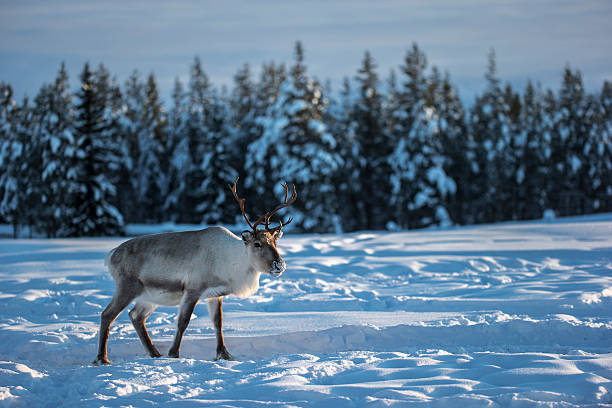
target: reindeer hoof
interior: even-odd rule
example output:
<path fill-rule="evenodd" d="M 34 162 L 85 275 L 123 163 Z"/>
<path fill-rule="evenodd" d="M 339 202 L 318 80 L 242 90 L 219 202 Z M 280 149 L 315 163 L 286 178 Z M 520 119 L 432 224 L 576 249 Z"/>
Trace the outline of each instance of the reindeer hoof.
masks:
<path fill-rule="evenodd" d="M 173 358 L 179 358 L 179 352 L 177 351 L 171 351 L 173 350 L 169 351 L 168 356 L 168 357 Z"/>
<path fill-rule="evenodd" d="M 155 350 L 150 353 L 150 355 L 151 357 L 156 358 L 162 357 L 161 353 L 159 351 Z"/>
<path fill-rule="evenodd" d="M 97 366 L 105 365 L 109 365 L 112 363 L 106 358 L 97 358 L 91 363 Z"/>
<path fill-rule="evenodd" d="M 216 356 L 215 361 L 222 360 L 226 360 L 233 361 L 234 359 L 232 355 L 225 349 L 218 351 Z"/>

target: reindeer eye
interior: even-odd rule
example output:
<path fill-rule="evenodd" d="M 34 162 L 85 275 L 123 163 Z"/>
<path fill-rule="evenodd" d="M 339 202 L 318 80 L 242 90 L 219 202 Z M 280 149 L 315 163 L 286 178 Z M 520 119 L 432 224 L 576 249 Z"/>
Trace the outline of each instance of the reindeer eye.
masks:
<path fill-rule="evenodd" d="M 259 248 L 261 247 L 261 244 L 259 242 L 255 242 L 254 245 L 254 247 Z"/>

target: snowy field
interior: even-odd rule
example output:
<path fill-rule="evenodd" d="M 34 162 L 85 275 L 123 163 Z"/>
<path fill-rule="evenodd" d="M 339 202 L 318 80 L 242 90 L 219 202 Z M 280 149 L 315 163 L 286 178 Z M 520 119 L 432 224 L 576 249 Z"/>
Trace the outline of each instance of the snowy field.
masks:
<path fill-rule="evenodd" d="M 105 254 L 124 239 L 0 240 L 0 406 L 150 406 L 167 403 L 173 406 L 282 407 L 445 406 L 475 407 L 498 406 L 602 406 L 612 403 L 612 215 L 559 220 L 397 233 L 360 233 L 341 235 L 286 235 L 279 245 L 289 268 L 278 280 L 262 276 L 259 292 L 249 299 L 226 298 L 224 323 L 227 347 L 237 360 L 216 362 L 214 332 L 204 304 L 198 305 L 183 342 L 182 359 L 148 358 L 125 311 L 112 326 L 109 347 L 110 366 L 94 367 L 99 316 L 113 294 L 114 284 L 103 265 Z M 167 352 L 175 330 L 176 308 L 161 307 L 147 320 L 149 332 L 162 353 Z"/>

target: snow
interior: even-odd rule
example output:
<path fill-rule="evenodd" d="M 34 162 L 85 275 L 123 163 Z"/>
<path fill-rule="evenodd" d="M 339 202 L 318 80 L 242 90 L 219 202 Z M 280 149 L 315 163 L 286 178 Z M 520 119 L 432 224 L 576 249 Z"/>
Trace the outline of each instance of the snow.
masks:
<path fill-rule="evenodd" d="M 99 316 L 114 292 L 114 285 L 103 264 L 107 252 L 125 239 L 115 238 L 36 240 L 0 240 L 0 406 L 153 406 L 158 404 L 242 407 L 279 406 L 357 407 L 368 406 L 597 406 L 612 403 L 612 214 L 410 232 L 366 232 L 337 235 L 285 235 L 278 245 L 289 268 L 281 278 L 262 277 L 259 291 L 247 300 L 228 296 L 224 303 L 226 344 L 237 361 L 212 361 L 215 354 L 215 335 L 204 304 L 197 307 L 183 341 L 182 359 L 148 358 L 124 311 L 111 328 L 109 356 L 114 365 L 99 367 L 91 365 L 96 353 Z M 161 353 L 168 351 L 174 332 L 177 308 L 158 307 L 146 324 Z M 156 231 L 151 227 L 133 226 L 130 233 Z"/>

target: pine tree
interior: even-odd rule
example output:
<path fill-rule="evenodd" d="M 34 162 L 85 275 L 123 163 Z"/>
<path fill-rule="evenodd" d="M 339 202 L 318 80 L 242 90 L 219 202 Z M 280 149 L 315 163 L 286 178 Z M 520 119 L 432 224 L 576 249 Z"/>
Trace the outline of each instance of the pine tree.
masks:
<path fill-rule="evenodd" d="M 119 180 L 116 186 L 118 195 L 118 207 L 126 222 L 133 223 L 145 221 L 139 197 L 138 174 L 137 168 L 140 155 L 140 136 L 144 131 L 145 122 L 144 115 L 145 94 L 143 81 L 139 72 L 134 70 L 124 85 L 123 101 L 124 105 L 121 114 L 121 129 L 123 136 L 121 148 L 122 156 L 125 160 L 121 163 Z"/>
<path fill-rule="evenodd" d="M 542 135 L 544 142 L 543 149 L 545 173 L 546 173 L 545 183 L 542 187 L 545 192 L 545 211 L 551 211 L 558 213 L 563 182 L 563 165 L 564 159 L 563 144 L 558 129 L 558 121 L 559 104 L 556 96 L 552 90 L 547 90 L 543 97 L 543 130 Z"/>
<path fill-rule="evenodd" d="M 559 200 L 560 206 L 559 211 L 560 215 L 572 215 L 585 213 L 589 206 L 588 199 L 585 193 L 588 189 L 589 182 L 587 160 L 584 154 L 585 147 L 588 142 L 590 133 L 589 112 L 587 97 L 584 90 L 581 73 L 577 71 L 573 72 L 568 65 L 564 71 L 562 85 L 559 94 L 559 112 L 556 118 L 556 128 L 559 133 L 560 142 L 559 147 L 564 150 L 555 155 L 563 157 L 558 164 L 557 170 L 561 173 L 556 176 L 561 183 L 560 187 L 561 193 Z"/>
<path fill-rule="evenodd" d="M 13 225 L 13 237 L 19 236 L 22 227 L 31 225 L 32 216 L 39 206 L 34 193 L 39 184 L 33 185 L 27 184 L 35 182 L 35 174 L 39 167 L 39 157 L 35 157 L 38 148 L 32 137 L 32 110 L 28 99 L 26 96 L 22 103 L 18 105 L 9 100 L 3 102 L 7 103 L 8 125 L 4 125 L 4 140 L 0 150 L 2 154 L 1 167 L 3 172 L 0 176 L 0 186 L 2 186 L 0 201 L 0 212 L 5 220 Z M 5 98 L 10 99 L 10 90 L 5 90 Z"/>
<path fill-rule="evenodd" d="M 284 193 L 279 182 L 295 183 L 299 193 L 299 201 L 292 207 L 293 225 L 305 231 L 332 231 L 341 229 L 340 221 L 336 210 L 338 203 L 334 198 L 335 186 L 333 185 L 334 175 L 341 165 L 341 159 L 335 151 L 336 147 L 335 141 L 322 121 L 327 103 L 323 96 L 321 86 L 307 76 L 302 46 L 298 41 L 295 51 L 296 60 L 287 79 L 282 85 L 280 94 L 274 105 L 269 108 L 265 118 L 259 118 L 264 130 L 262 136 L 249 146 L 246 165 L 247 171 L 246 185 L 257 191 L 259 201 L 264 202 L 269 209 L 278 203 L 278 195 Z M 269 183 L 277 183 L 272 189 L 265 190 Z"/>
<path fill-rule="evenodd" d="M 203 176 L 203 180 L 200 189 L 202 193 L 202 200 L 196 209 L 204 215 L 202 221 L 209 224 L 221 223 L 226 224 L 234 221 L 236 213 L 236 207 L 234 203 L 234 198 L 227 185 L 237 178 L 238 173 L 237 166 L 232 160 L 232 148 L 236 139 L 235 130 L 231 125 L 230 119 L 229 106 L 223 98 L 213 93 L 210 109 L 207 119 L 207 127 L 208 133 L 203 148 L 204 155 L 200 166 Z"/>
<path fill-rule="evenodd" d="M 169 166 L 165 155 L 167 142 L 166 121 L 154 76 L 149 74 L 144 90 L 144 102 L 141 116 L 143 121 L 138 136 L 138 153 L 134 176 L 137 195 L 138 205 L 141 210 L 139 219 L 145 222 L 158 222 L 162 221 L 164 197 L 167 193 L 167 183 L 165 170 Z"/>
<path fill-rule="evenodd" d="M 546 131 L 545 124 L 543 96 L 542 91 L 534 87 L 532 83 L 528 82 L 523 98 L 522 107 L 519 120 L 520 126 L 519 140 L 516 144 L 517 155 L 520 159 L 516 173 L 517 193 L 516 213 L 518 219 L 533 219 L 542 217 L 546 204 L 546 189 L 542 188 L 546 183 L 547 174 L 546 163 L 550 140 L 549 135 Z"/>
<path fill-rule="evenodd" d="M 188 158 L 183 164 L 187 166 L 184 170 L 185 174 L 185 184 L 178 199 L 179 221 L 187 223 L 201 223 L 204 216 L 202 204 L 205 200 L 205 191 L 203 191 L 205 176 L 202 166 L 207 153 L 205 142 L 209 134 L 208 123 L 212 103 L 211 98 L 211 86 L 208 77 L 204 71 L 199 58 L 195 58 L 194 62 L 191 68 L 188 95 L 187 120 L 185 124 L 185 136 L 187 140 Z"/>
<path fill-rule="evenodd" d="M 439 154 L 444 157 L 442 166 L 445 174 L 452 178 L 456 187 L 454 193 L 444 195 L 443 205 L 452 221 L 461 224 L 468 223 L 469 205 L 469 198 L 472 190 L 473 168 L 471 164 L 475 159 L 472 150 L 466 123 L 466 113 L 459 95 L 450 79 L 450 74 L 446 73 L 440 85 L 435 103 L 438 114 L 438 124 L 440 136 L 440 144 L 441 148 Z"/>
<path fill-rule="evenodd" d="M 13 91 L 11 86 L 3 82 L 0 82 L 0 181 L 7 172 L 11 158 L 12 145 L 11 141 L 12 137 L 11 128 L 11 116 L 16 104 L 13 98 Z M 0 202 L 2 202 L 4 197 L 5 186 L 3 182 L 0 182 Z M 8 221 L 0 206 L 0 222 L 8 222 Z"/>
<path fill-rule="evenodd" d="M 599 100 L 599 108 L 598 115 L 596 119 L 596 125 L 592 134 L 592 141 L 590 145 L 589 170 L 589 176 L 592 181 L 590 185 L 591 189 L 589 195 L 593 200 L 593 210 L 600 212 L 607 212 L 612 211 L 612 83 L 606 80 L 603 85 Z"/>
<path fill-rule="evenodd" d="M 336 187 L 336 195 L 338 202 L 343 203 L 338 209 L 343 231 L 355 231 L 364 228 L 363 219 L 359 217 L 363 212 L 360 190 L 358 187 L 361 183 L 360 177 L 360 167 L 359 146 L 356 140 L 355 129 L 355 123 L 353 119 L 353 107 L 355 102 L 351 82 L 348 78 L 344 78 L 341 90 L 337 99 L 331 99 L 327 113 L 328 119 L 324 122 L 328 124 L 330 132 L 336 142 L 336 151 L 342 160 L 343 165 L 335 174 L 333 183 Z M 331 90 L 328 94 L 332 94 Z"/>
<path fill-rule="evenodd" d="M 356 162 L 358 174 L 357 181 L 352 187 L 355 194 L 360 196 L 360 210 L 358 218 L 361 222 L 361 228 L 372 230 L 384 228 L 389 219 L 388 194 L 390 187 L 389 179 L 390 167 L 387 159 L 392 150 L 392 146 L 385 131 L 382 102 L 382 97 L 379 92 L 379 80 L 375 71 L 376 67 L 375 63 L 369 52 L 366 52 L 360 69 L 356 78 L 359 91 L 359 97 L 352 109 L 355 139 L 357 146 L 359 158 Z"/>
<path fill-rule="evenodd" d="M 169 157 L 167 176 L 167 187 L 168 193 L 163 205 L 164 212 L 169 215 L 171 221 L 178 221 L 181 217 L 180 198 L 182 197 L 186 187 L 185 182 L 187 172 L 191 166 L 191 159 L 189 153 L 189 141 L 186 134 L 186 126 L 188 122 L 188 104 L 186 94 L 182 84 L 178 78 L 176 78 L 172 95 L 172 105 L 168 115 L 168 126 L 167 130 L 168 138 L 167 149 Z"/>
<path fill-rule="evenodd" d="M 500 180 L 497 183 L 497 206 L 500 210 L 502 220 L 515 220 L 520 219 L 518 211 L 521 204 L 519 201 L 519 192 L 520 186 L 525 176 L 520 168 L 523 164 L 525 148 L 525 136 L 523 132 L 524 125 L 521 121 L 521 100 L 519 95 L 515 93 L 510 84 L 506 84 L 503 93 L 503 116 L 505 119 L 505 123 L 502 127 L 505 131 L 498 142 L 498 146 L 499 150 L 498 159 L 502 161 L 499 173 Z"/>
<path fill-rule="evenodd" d="M 73 219 L 69 220 L 67 227 L 71 235 L 77 236 L 88 235 L 115 235 L 123 233 L 123 218 L 116 206 L 116 190 L 113 182 L 119 174 L 121 159 L 118 122 L 121 103 L 119 99 L 120 93 L 105 67 L 101 65 L 94 73 L 90 69 L 89 64 L 86 64 L 80 76 L 81 86 L 77 93 L 75 132 L 75 161 L 71 170 L 75 172 L 78 188 L 73 204 L 76 210 Z"/>
<path fill-rule="evenodd" d="M 270 206 L 276 204 L 272 199 L 271 201 L 268 193 L 275 190 L 277 182 L 270 177 L 266 178 L 259 177 L 256 184 L 249 184 L 251 179 L 250 172 L 254 170 L 248 167 L 252 161 L 252 157 L 249 149 L 251 145 L 261 139 L 263 135 L 265 126 L 269 123 L 269 115 L 277 102 L 281 92 L 281 86 L 285 83 L 287 76 L 285 65 L 279 65 L 272 62 L 262 64 L 260 76 L 256 85 L 256 89 L 254 101 L 254 128 L 252 128 L 252 138 L 248 142 L 246 154 L 241 159 L 245 182 L 243 188 L 246 199 L 250 202 L 250 206 L 252 213 L 262 214 L 269 210 Z M 258 163 L 257 171 L 266 174 L 271 174 L 272 170 L 269 160 Z"/>
<path fill-rule="evenodd" d="M 399 141 L 389 160 L 391 167 L 391 202 L 394 206 L 395 223 L 401 227 L 414 228 L 436 225 L 447 225 L 450 221 L 446 205 L 447 197 L 455 193 L 457 184 L 444 172 L 446 160 L 443 154 L 440 123 L 439 90 L 441 86 L 440 74 L 434 68 L 430 77 L 426 77 L 426 58 L 415 43 L 407 54 L 402 70 L 405 76 L 404 86 L 399 95 L 398 106 L 395 111 L 394 139 Z"/>
<path fill-rule="evenodd" d="M 508 197 L 503 197 L 500 188 L 504 175 L 506 163 L 504 154 L 507 144 L 510 139 L 510 129 L 506 115 L 505 103 L 497 73 L 495 54 L 493 49 L 489 54 L 487 74 L 485 76 L 487 83 L 486 89 L 482 95 L 478 96 L 474 105 L 471 110 L 469 123 L 474 143 L 477 171 L 474 182 L 479 188 L 475 195 L 475 199 L 472 208 L 475 222 L 491 222 L 504 220 L 503 210 L 498 204 Z"/>
<path fill-rule="evenodd" d="M 257 115 L 256 108 L 256 98 L 255 85 L 252 80 L 249 64 L 244 64 L 242 68 L 234 75 L 234 86 L 230 102 L 230 108 L 232 117 L 231 122 L 235 130 L 234 134 L 235 140 L 232 144 L 234 145 L 232 161 L 236 163 L 236 167 L 240 176 L 244 179 L 245 175 L 244 163 L 244 159 L 246 155 L 248 144 L 259 137 L 261 133 L 261 129 L 257 126 L 256 119 Z"/>
<path fill-rule="evenodd" d="M 52 84 L 43 86 L 40 91 L 35 101 L 35 114 L 37 126 L 35 135 L 41 147 L 41 198 L 43 205 L 38 216 L 39 230 L 49 237 L 66 236 L 69 232 L 65 227 L 74 216 L 75 209 L 70 206 L 71 200 L 77 190 L 75 175 L 69 166 L 75 160 L 74 153 L 74 126 L 75 116 L 73 106 L 73 97 L 69 88 L 69 80 L 65 65 L 63 62 L 55 80 Z"/>

